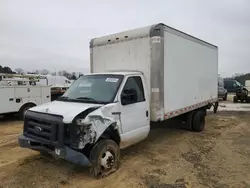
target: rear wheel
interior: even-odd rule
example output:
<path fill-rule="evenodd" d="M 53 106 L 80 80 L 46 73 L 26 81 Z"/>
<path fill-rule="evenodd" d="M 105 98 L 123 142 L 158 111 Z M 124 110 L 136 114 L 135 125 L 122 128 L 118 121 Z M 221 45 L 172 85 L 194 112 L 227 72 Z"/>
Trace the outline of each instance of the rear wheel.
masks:
<path fill-rule="evenodd" d="M 189 112 L 186 116 L 186 129 L 189 130 L 193 130 L 192 125 L 193 127 L 193 118 L 195 111 L 193 111 Z"/>
<path fill-rule="evenodd" d="M 249 103 L 250 103 L 250 96 L 247 96 L 246 102 Z"/>
<path fill-rule="evenodd" d="M 24 118 L 25 112 L 29 109 L 35 106 L 34 104 L 26 104 L 24 105 L 23 105 L 19 111 L 19 116 L 22 121 Z"/>
<path fill-rule="evenodd" d="M 193 116 L 193 123 L 192 127 L 193 131 L 198 132 L 202 132 L 204 130 L 205 124 L 205 118 L 206 114 L 205 111 L 201 110 L 197 111 L 196 111 Z"/>
<path fill-rule="evenodd" d="M 237 96 L 234 96 L 233 98 L 233 102 L 236 103 L 238 102 L 238 100 Z"/>
<path fill-rule="evenodd" d="M 108 139 L 103 139 L 105 140 L 100 140 L 92 149 L 90 153 L 90 161 L 92 164 L 90 171 L 91 175 L 97 178 L 101 178 L 105 177 L 118 170 L 119 166 L 120 151 L 119 147 L 115 141 Z"/>
<path fill-rule="evenodd" d="M 227 93 L 226 93 L 223 98 L 224 101 L 228 100 L 227 99 Z"/>

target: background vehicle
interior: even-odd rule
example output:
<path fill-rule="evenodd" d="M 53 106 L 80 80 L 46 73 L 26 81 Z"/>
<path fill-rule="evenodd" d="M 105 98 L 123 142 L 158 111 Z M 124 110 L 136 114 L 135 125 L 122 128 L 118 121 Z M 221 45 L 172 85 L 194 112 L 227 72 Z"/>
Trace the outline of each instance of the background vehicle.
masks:
<path fill-rule="evenodd" d="M 243 86 L 239 86 L 236 91 L 236 95 L 233 97 L 233 102 L 236 103 L 239 101 L 244 102 L 250 103 L 248 102 L 250 102 L 250 98 L 248 96 L 248 90 Z"/>
<path fill-rule="evenodd" d="M 48 83 L 48 84 L 43 81 L 45 80 L 41 80 L 37 83 L 40 85 L 48 85 L 53 87 L 57 87 L 58 85 L 66 87 L 69 87 L 71 85 L 71 81 L 69 79 L 64 76 L 59 76 L 45 75 L 46 79 L 47 77 Z"/>
<path fill-rule="evenodd" d="M 227 91 L 229 93 L 235 93 L 237 91 L 238 87 L 242 86 L 241 85 L 238 81 L 230 79 L 224 79 L 224 87 Z"/>
<path fill-rule="evenodd" d="M 50 86 L 51 88 L 51 101 L 53 101 L 57 99 L 58 97 L 62 96 L 69 87 L 73 82 L 73 80 L 70 80 L 64 76 L 60 76 L 54 75 L 56 76 L 50 75 L 41 75 L 47 80 L 43 79 L 39 79 L 37 83 L 35 84 L 39 85 Z M 28 74 L 31 76 L 42 76 L 38 74 L 35 74 L 37 75 L 32 74 Z"/>
<path fill-rule="evenodd" d="M 224 83 L 223 78 L 219 77 L 218 78 L 218 98 L 222 98 L 223 100 L 227 100 L 227 91 L 224 87 Z"/>
<path fill-rule="evenodd" d="M 178 116 L 185 122 L 187 129 L 198 132 L 203 131 L 205 124 L 206 109 L 212 106 L 218 107 L 218 50 L 215 46 L 177 30 L 162 24 L 158 24 L 149 27 L 145 27 L 111 35 L 93 39 L 90 43 L 91 74 L 83 76 L 76 80 L 59 100 L 30 109 L 25 115 L 24 132 L 19 138 L 19 146 L 44 151 L 81 165 L 91 165 L 91 173 L 97 177 L 103 177 L 117 170 L 119 166 L 120 149 L 127 147 L 147 138 L 150 130 L 150 121 L 156 122 L 166 120 Z"/>
<path fill-rule="evenodd" d="M 55 86 L 51 87 L 51 101 L 53 101 L 60 97 L 66 92 L 69 87 L 70 86 L 61 85 L 57 84 L 59 85 L 53 85 Z"/>
<path fill-rule="evenodd" d="M 0 114 L 16 113 L 17 112 L 19 113 L 21 118 L 23 118 L 25 111 L 32 107 L 48 102 L 50 102 L 50 87 L 48 86 L 39 86 L 34 84 L 37 80 L 37 78 L 35 77 L 16 75 L 5 74 L 1 74 L 0 89 Z"/>

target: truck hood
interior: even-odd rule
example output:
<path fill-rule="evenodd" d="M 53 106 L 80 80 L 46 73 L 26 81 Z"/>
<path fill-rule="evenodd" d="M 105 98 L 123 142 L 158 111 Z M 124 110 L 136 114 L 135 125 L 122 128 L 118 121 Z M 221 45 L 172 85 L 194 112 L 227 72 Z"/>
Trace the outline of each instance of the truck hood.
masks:
<path fill-rule="evenodd" d="M 76 116 L 89 108 L 94 107 L 100 107 L 103 105 L 97 104 L 84 103 L 70 102 L 58 101 L 55 101 L 47 103 L 29 109 L 30 111 L 43 113 L 50 114 L 59 115 L 63 116 L 63 122 L 66 123 L 71 123 Z"/>

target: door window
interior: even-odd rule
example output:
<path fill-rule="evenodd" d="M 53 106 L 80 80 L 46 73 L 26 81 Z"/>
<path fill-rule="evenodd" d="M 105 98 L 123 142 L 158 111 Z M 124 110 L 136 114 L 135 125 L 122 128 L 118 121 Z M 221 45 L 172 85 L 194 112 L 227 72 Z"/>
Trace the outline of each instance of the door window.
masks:
<path fill-rule="evenodd" d="M 125 105 L 145 101 L 145 97 L 144 90 L 141 78 L 142 77 L 136 76 L 132 77 L 129 77 L 126 82 L 123 89 L 121 97 L 122 104 Z"/>

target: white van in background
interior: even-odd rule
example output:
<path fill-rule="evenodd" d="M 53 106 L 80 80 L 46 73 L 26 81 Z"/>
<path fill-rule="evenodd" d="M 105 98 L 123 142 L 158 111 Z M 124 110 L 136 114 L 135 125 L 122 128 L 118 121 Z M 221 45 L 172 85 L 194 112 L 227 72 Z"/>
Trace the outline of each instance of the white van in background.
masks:
<path fill-rule="evenodd" d="M 71 85 L 71 81 L 67 78 L 64 76 L 59 76 L 45 75 L 46 79 L 47 77 L 49 87 L 50 86 L 54 86 L 52 87 L 57 86 L 57 87 L 60 86 L 69 87 Z M 40 81 L 36 83 L 39 85 L 47 85 L 47 82 L 46 84 L 45 80 L 40 80 Z"/>
<path fill-rule="evenodd" d="M 245 86 L 248 91 L 250 91 L 250 80 L 246 80 L 245 82 Z"/>

